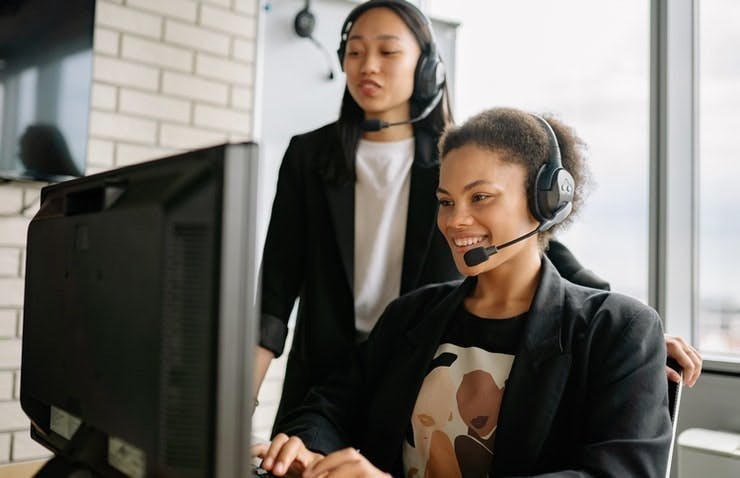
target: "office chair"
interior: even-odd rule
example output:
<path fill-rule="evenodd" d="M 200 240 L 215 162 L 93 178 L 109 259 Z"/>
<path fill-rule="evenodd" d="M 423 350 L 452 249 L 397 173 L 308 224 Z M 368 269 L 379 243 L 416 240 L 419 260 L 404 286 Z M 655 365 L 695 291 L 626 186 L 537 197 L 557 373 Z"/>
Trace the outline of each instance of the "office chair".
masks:
<path fill-rule="evenodd" d="M 682 367 L 673 359 L 669 357 L 667 360 L 667 366 L 678 372 L 681 377 L 681 381 L 678 383 L 668 379 L 668 406 L 672 427 L 672 432 L 666 472 L 666 478 L 670 478 L 670 472 L 677 427 L 678 417 L 683 381 Z"/>

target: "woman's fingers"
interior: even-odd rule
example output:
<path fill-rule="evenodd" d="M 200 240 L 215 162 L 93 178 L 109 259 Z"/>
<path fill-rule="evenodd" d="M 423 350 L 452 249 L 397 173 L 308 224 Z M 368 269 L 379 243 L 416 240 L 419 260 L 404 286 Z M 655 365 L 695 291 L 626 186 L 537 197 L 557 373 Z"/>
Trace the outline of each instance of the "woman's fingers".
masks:
<path fill-rule="evenodd" d="M 281 433 L 275 436 L 271 443 L 257 444 L 252 447 L 252 456 L 263 457 L 260 467 L 276 476 L 299 476 L 311 463 L 324 457 L 322 455 L 312 452 L 306 448 L 301 439 L 295 436 L 291 437 Z"/>
<path fill-rule="evenodd" d="M 303 478 L 341 478 L 350 477 L 354 478 L 361 477 L 365 478 L 384 477 L 388 477 L 389 475 L 381 471 L 374 466 L 354 448 L 347 448 L 328 455 L 321 460 L 313 463 L 303 474 Z"/>
<path fill-rule="evenodd" d="M 683 376 L 684 384 L 692 388 L 701 374 L 703 359 L 700 353 L 693 347 L 687 343 L 680 337 L 666 335 L 666 344 L 668 356 L 676 360 L 683 370 Z M 667 372 L 669 379 L 679 382 L 678 374 Z"/>
<path fill-rule="evenodd" d="M 252 446 L 250 452 L 252 457 L 259 457 L 263 458 L 265 454 L 269 448 L 270 444 L 269 442 L 260 443 Z"/>
<path fill-rule="evenodd" d="M 676 383 L 678 383 L 681 381 L 681 377 L 678 372 L 677 372 L 669 366 L 667 365 L 665 366 L 667 377 L 668 375 L 668 379 Z"/>
<path fill-rule="evenodd" d="M 304 455 L 307 450 L 301 440 L 297 437 L 293 436 L 284 442 L 275 460 L 271 471 L 275 476 L 283 476 L 290 470 L 294 472 L 299 473 L 303 470 L 304 466 L 298 457 L 305 459 Z"/>
<path fill-rule="evenodd" d="M 299 453 L 301 449 L 305 449 L 301 440 L 296 437 L 289 437 L 282 433 L 275 436 L 269 446 L 266 452 L 262 455 L 263 459 L 261 467 L 277 476 L 284 476 L 290 468 Z"/>
<path fill-rule="evenodd" d="M 688 376 L 684 373 L 684 378 L 685 382 L 689 387 L 693 387 L 700 375 L 702 370 L 703 358 L 699 352 L 693 347 L 689 346 L 689 350 L 687 352 L 693 364 L 693 366 L 689 372 Z"/>

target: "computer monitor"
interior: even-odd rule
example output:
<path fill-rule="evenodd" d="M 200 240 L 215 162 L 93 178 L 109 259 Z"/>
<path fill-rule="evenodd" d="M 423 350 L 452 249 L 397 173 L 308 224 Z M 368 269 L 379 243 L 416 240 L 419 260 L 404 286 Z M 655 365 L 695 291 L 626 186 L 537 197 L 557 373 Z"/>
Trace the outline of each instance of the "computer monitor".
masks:
<path fill-rule="evenodd" d="M 59 181 L 82 175 L 85 170 L 93 77 L 93 39 L 95 27 L 96 0 L 2 0 L 0 4 L 0 178 Z"/>
<path fill-rule="evenodd" d="M 42 190 L 40 209 L 30 223 L 28 234 L 21 375 L 21 406 L 31 421 L 31 436 L 56 454 L 40 476 L 62 476 L 62 469 L 84 469 L 103 477 L 223 477 L 252 476 L 249 449 L 252 403 L 252 360 L 257 318 L 258 267 L 256 263 L 256 220 L 258 148 L 253 142 L 207 148 L 48 186 Z"/>

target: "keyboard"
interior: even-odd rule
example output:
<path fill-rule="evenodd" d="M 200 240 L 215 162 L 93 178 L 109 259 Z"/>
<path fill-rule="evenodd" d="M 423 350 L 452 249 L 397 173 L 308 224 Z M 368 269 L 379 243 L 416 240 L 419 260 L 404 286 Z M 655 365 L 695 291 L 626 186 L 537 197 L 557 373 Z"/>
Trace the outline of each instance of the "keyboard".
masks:
<path fill-rule="evenodd" d="M 274 478 L 273 474 L 261 468 L 257 465 L 252 464 L 252 476 L 254 477 L 267 478 Z"/>

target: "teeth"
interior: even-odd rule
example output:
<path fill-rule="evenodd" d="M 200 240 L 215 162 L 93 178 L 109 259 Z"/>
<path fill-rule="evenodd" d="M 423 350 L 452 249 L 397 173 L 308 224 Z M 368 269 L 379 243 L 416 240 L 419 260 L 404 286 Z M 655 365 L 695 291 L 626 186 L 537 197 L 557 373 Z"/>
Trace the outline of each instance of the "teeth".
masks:
<path fill-rule="evenodd" d="M 454 239 L 454 242 L 457 247 L 464 247 L 476 244 L 481 242 L 484 238 L 485 237 L 470 237 L 466 238 L 462 238 Z"/>

